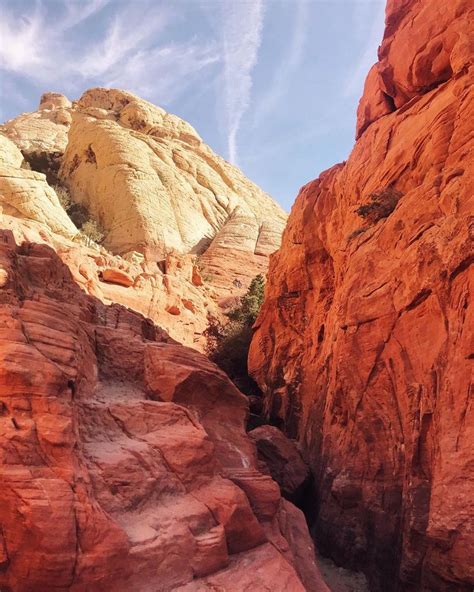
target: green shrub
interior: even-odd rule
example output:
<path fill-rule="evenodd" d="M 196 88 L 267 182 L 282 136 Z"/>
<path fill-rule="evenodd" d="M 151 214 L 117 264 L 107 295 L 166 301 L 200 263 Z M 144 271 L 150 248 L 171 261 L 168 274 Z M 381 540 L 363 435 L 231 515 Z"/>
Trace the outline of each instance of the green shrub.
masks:
<path fill-rule="evenodd" d="M 72 202 L 70 194 L 66 187 L 57 184 L 54 188 L 60 203 L 64 210 L 68 213 L 72 205 Z"/>
<path fill-rule="evenodd" d="M 365 219 L 368 223 L 373 224 L 377 223 L 380 220 L 388 217 L 392 213 L 403 194 L 390 185 L 384 189 L 369 195 L 370 202 L 359 207 L 355 211 L 359 216 Z"/>
<path fill-rule="evenodd" d="M 95 244 L 100 244 L 104 238 L 104 232 L 97 221 L 92 218 L 87 208 L 83 205 L 73 201 L 67 188 L 61 185 L 56 185 L 54 188 L 61 205 L 77 228 L 81 230 L 79 240 L 88 246 L 92 246 Z"/>
<path fill-rule="evenodd" d="M 93 243 L 99 244 L 103 241 L 104 237 L 104 233 L 98 224 L 95 220 L 90 219 L 81 226 L 81 234 L 85 237 L 87 246 L 89 246 Z"/>
<path fill-rule="evenodd" d="M 247 363 L 248 353 L 252 337 L 252 327 L 256 320 L 264 297 L 264 279 L 262 275 L 258 275 L 252 281 L 246 293 L 241 299 L 239 305 L 227 313 L 229 320 L 225 325 L 214 319 L 210 319 L 209 326 L 205 333 L 207 340 L 207 353 L 210 359 L 226 372 L 239 389 L 248 394 L 256 394 L 260 391 L 254 381 L 249 377 Z"/>

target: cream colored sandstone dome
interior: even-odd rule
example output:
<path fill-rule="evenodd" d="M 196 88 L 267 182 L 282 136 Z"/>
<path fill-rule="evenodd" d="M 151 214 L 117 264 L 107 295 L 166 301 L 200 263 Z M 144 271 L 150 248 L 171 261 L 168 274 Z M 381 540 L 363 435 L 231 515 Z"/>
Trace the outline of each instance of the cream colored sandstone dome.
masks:
<path fill-rule="evenodd" d="M 156 257 L 170 249 L 185 252 L 202 253 L 227 222 L 233 220 L 236 208 L 246 217 L 248 229 L 243 242 L 241 232 L 227 246 L 253 253 L 258 252 L 259 235 L 264 228 L 265 253 L 277 250 L 287 215 L 272 199 L 243 175 L 241 171 L 218 156 L 204 143 L 192 126 L 179 118 L 127 92 L 97 88 L 85 92 L 73 110 L 69 138 L 60 173 L 61 180 L 69 187 L 74 200 L 84 204 L 106 229 L 106 246 L 118 254 L 134 250 Z"/>

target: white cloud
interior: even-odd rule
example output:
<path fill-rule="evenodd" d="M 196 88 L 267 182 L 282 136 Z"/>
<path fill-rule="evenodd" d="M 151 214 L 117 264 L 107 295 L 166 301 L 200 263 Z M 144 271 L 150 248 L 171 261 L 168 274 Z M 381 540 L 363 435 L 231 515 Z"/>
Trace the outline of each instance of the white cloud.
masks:
<path fill-rule="evenodd" d="M 87 0 L 80 2 L 76 0 L 70 0 L 52 14 L 47 9 L 41 2 L 36 1 L 33 8 L 26 14 L 20 13 L 16 4 L 11 4 L 8 11 L 6 5 L 2 9 L 2 18 L 0 22 L 0 68 L 41 81 L 58 76 L 62 69 L 57 67 L 59 62 L 63 68 L 67 69 L 67 60 L 71 57 L 68 53 L 66 35 L 70 30 L 101 10 L 108 4 L 109 0 Z"/>
<path fill-rule="evenodd" d="M 134 53 L 128 58 L 109 71 L 108 76 L 103 83 L 107 86 L 126 88 L 149 100 L 155 99 L 159 105 L 163 106 L 169 104 L 176 98 L 198 78 L 202 77 L 202 70 L 219 61 L 215 44 L 201 45 L 191 43 L 187 44 L 171 44 L 148 51 Z"/>
<path fill-rule="evenodd" d="M 270 114 L 276 109 L 286 93 L 291 93 L 290 79 L 292 75 L 297 69 L 304 55 L 303 55 L 309 27 L 309 0 L 295 0 L 294 19 L 293 33 L 291 38 L 291 42 L 286 56 L 276 69 L 272 82 L 269 86 L 268 90 L 259 98 L 254 110 L 253 125 L 257 126 Z"/>
<path fill-rule="evenodd" d="M 143 0 L 125 3 L 114 0 L 65 0 L 56 6 L 53 14 L 51 4 L 37 0 L 27 17 L 22 16 L 14 3 L 2 8 L 2 18 L 0 22 L 0 70 L 19 76 L 23 82 L 41 87 L 41 91 L 59 89 L 74 97 L 86 88 L 97 85 L 122 87 L 153 100 L 156 94 L 160 103 L 168 102 L 182 93 L 201 72 L 219 59 L 215 42 L 201 42 L 195 39 L 178 42 L 163 41 L 168 28 L 176 24 L 177 15 L 169 5 L 151 0 Z M 2 79 L 2 94 L 6 91 Z"/>
<path fill-rule="evenodd" d="M 22 72 L 26 69 L 29 69 L 40 66 L 43 62 L 43 51 L 44 45 L 42 33 L 42 29 L 43 25 L 42 16 L 37 5 L 35 11 L 28 17 L 19 17 L 9 13 L 4 9 L 2 12 L 2 17 L 0 21 L 0 68 L 14 72 Z"/>
<path fill-rule="evenodd" d="M 223 4 L 221 8 L 221 20 L 220 25 L 222 45 L 223 67 L 223 100 L 227 133 L 228 157 L 231 162 L 237 163 L 237 136 L 241 123 L 242 118 L 249 106 L 251 97 L 252 85 L 252 72 L 257 62 L 259 49 L 261 42 L 264 17 L 264 5 L 263 0 L 253 0 L 253 2 L 231 2 Z"/>
<path fill-rule="evenodd" d="M 171 13 L 166 8 L 153 6 L 146 10 L 146 19 L 142 10 L 137 10 L 137 5 L 132 3 L 123 10 L 115 14 L 103 40 L 84 52 L 77 67 L 77 71 L 85 78 L 100 77 L 107 73 L 116 66 L 137 53 L 141 54 L 143 59 L 147 57 L 145 50 L 159 37 L 171 20 Z"/>

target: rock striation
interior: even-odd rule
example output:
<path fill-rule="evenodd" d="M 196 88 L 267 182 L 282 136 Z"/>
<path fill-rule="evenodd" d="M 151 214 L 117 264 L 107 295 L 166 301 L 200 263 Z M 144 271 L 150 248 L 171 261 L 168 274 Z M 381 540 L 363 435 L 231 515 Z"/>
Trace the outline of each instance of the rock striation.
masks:
<path fill-rule="evenodd" d="M 21 151 L 25 159 L 35 171 L 45 173 L 49 183 L 56 183 L 62 156 L 67 145 L 69 128 L 72 120 L 72 104 L 65 96 L 58 93 L 47 92 L 41 96 L 39 108 L 36 112 L 22 114 L 0 126 L 0 132 L 12 140 Z"/>
<path fill-rule="evenodd" d="M 17 241 L 43 242 L 53 247 L 86 290 L 106 303 L 117 302 L 144 314 L 162 326 L 182 342 L 202 350 L 205 343 L 203 333 L 208 325 L 208 318 L 221 318 L 225 307 L 244 293 L 253 277 L 268 270 L 268 255 L 279 247 L 286 215 L 272 199 L 243 176 L 240 171 L 213 153 L 188 123 L 133 95 L 120 90 L 96 88 L 88 91 L 74 103 L 58 93 L 44 93 L 37 112 L 23 114 L 0 127 L 0 204 L 4 212 L 3 227 L 13 230 Z M 104 235 L 104 247 L 93 249 L 66 214 L 55 193 L 70 193 L 69 212 L 76 211 L 98 223 Z"/>
<path fill-rule="evenodd" d="M 283 496 L 296 503 L 304 503 L 304 495 L 310 476 L 310 471 L 300 452 L 296 443 L 288 438 L 276 427 L 269 425 L 262 425 L 250 431 L 249 436 L 256 444 L 260 466 L 263 471 L 268 472 L 279 485 Z"/>
<path fill-rule="evenodd" d="M 79 232 L 62 207 L 55 192 L 48 184 L 44 174 L 23 168 L 24 158 L 17 146 L 5 136 L 0 134 L 0 207 L 5 214 L 24 220 L 29 220 L 37 222 L 42 225 L 44 229 L 71 238 Z"/>
<path fill-rule="evenodd" d="M 183 253 L 202 254 L 225 229 L 226 241 L 220 240 L 230 254 L 236 249 L 247 253 L 250 272 L 256 274 L 252 269 L 252 256 L 266 255 L 278 248 L 286 216 L 271 198 L 244 177 L 240 171 L 212 152 L 188 123 L 129 93 L 110 89 L 97 88 L 87 91 L 77 102 L 60 173 L 61 180 L 70 190 L 74 200 L 86 206 L 101 223 L 106 231 L 106 246 L 115 253 L 122 254 L 131 251 L 143 252 L 148 258 L 159 258 L 171 250 Z M 265 225 L 268 229 L 260 241 L 260 229 Z"/>
<path fill-rule="evenodd" d="M 17 247 L 12 231 L 0 231 L 0 325 L 2 336 L 0 360 L 0 587 L 7 592 L 29 592 L 44 590 L 101 592 L 106 590 L 146 592 L 152 591 L 271 590 L 286 592 L 328 592 L 315 565 L 312 544 L 302 513 L 281 497 L 277 484 L 257 470 L 255 447 L 243 430 L 249 403 L 221 371 L 200 354 L 177 343 L 146 318 L 117 304 L 108 306 L 79 288 L 69 269 L 50 246 L 25 242 Z"/>
<path fill-rule="evenodd" d="M 472 553 L 474 546 L 474 476 L 472 395 L 474 259 L 474 174 L 473 9 L 471 2 L 431 0 L 388 1 L 385 36 L 379 52 L 379 61 L 369 73 L 358 113 L 357 142 L 347 162 L 331 168 L 302 189 L 293 208 L 280 250 L 271 259 L 266 295 L 251 347 L 249 367 L 265 394 L 266 414 L 300 440 L 315 475 L 314 507 L 317 511 L 316 529 L 321 548 L 340 562 L 366 571 L 374 590 L 469 592 L 474 584 Z"/>

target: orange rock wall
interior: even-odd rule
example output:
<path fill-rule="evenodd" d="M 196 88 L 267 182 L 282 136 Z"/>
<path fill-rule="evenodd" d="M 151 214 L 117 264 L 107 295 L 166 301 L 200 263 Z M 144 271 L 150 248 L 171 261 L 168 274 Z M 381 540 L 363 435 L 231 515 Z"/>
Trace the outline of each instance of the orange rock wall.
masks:
<path fill-rule="evenodd" d="M 302 512 L 281 498 L 278 484 L 257 470 L 255 447 L 243 430 L 249 403 L 222 372 L 198 352 L 178 344 L 148 319 L 119 305 L 108 306 L 80 289 L 68 268 L 49 245 L 24 243 L 18 248 L 10 231 L 1 230 L 0 239 L 0 589 L 4 592 L 120 592 L 232 590 L 238 581 L 248 589 L 287 592 L 328 592 L 315 564 L 314 551 Z"/>
<path fill-rule="evenodd" d="M 474 546 L 474 422 L 472 406 L 474 255 L 474 134 L 472 3 L 460 0 L 394 0 L 388 2 L 385 38 L 379 52 L 379 63 L 370 71 L 358 113 L 358 140 L 347 162 L 333 167 L 301 190 L 291 213 L 280 251 L 272 257 L 265 300 L 250 351 L 250 369 L 265 393 L 267 414 L 302 442 L 315 475 L 314 507 L 317 512 L 317 533 L 323 549 L 341 561 L 363 568 L 370 576 L 373 590 L 471 591 L 474 581 L 472 550 Z M 354 210 L 368 202 L 370 194 L 391 186 L 403 194 L 392 214 L 374 224 L 363 220 Z"/>

